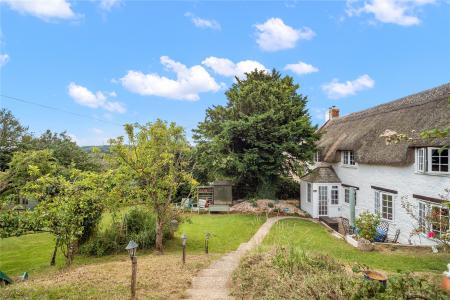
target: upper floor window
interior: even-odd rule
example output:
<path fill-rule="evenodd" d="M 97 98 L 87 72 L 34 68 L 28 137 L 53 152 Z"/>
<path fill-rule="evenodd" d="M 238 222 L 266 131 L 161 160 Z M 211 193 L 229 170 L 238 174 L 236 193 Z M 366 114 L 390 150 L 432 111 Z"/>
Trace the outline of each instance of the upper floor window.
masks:
<path fill-rule="evenodd" d="M 342 151 L 342 163 L 345 165 L 355 165 L 354 154 L 354 152 L 352 151 Z"/>
<path fill-rule="evenodd" d="M 381 218 L 387 220 L 392 221 L 393 219 L 394 199 L 394 195 L 393 194 L 387 193 L 380 191 L 375 191 L 375 213 L 379 214 Z"/>
<path fill-rule="evenodd" d="M 331 191 L 331 205 L 338 205 L 339 203 L 339 186 L 332 186 Z"/>
<path fill-rule="evenodd" d="M 320 152 L 318 151 L 317 150 L 314 154 L 314 162 L 320 162 Z"/>
<path fill-rule="evenodd" d="M 416 148 L 416 172 L 423 173 L 427 172 L 432 173 L 446 174 L 450 173 L 449 150 L 448 148 L 429 147 L 427 148 Z"/>

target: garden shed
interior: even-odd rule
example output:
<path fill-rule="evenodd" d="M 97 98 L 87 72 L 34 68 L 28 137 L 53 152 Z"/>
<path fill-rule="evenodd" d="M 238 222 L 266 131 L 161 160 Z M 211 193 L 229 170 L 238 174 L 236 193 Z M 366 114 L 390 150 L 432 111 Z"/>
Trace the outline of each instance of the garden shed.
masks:
<path fill-rule="evenodd" d="M 197 189 L 197 199 L 204 199 L 208 201 L 212 205 L 232 205 L 232 185 L 231 181 L 225 180 L 219 180 L 214 182 L 207 186 L 199 186 Z"/>

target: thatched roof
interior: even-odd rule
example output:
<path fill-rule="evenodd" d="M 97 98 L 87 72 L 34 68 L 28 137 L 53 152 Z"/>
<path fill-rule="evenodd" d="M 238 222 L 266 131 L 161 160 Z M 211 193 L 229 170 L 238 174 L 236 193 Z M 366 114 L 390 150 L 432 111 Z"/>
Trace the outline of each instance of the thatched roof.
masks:
<path fill-rule="evenodd" d="M 329 164 L 321 162 L 316 164 L 315 169 L 314 169 L 300 179 L 303 181 L 314 183 L 339 183 L 341 182 L 339 178 L 332 167 Z"/>
<path fill-rule="evenodd" d="M 450 144 L 450 137 L 439 140 L 423 140 L 419 138 L 419 132 L 435 128 L 446 128 L 450 123 L 450 109 L 448 101 L 450 94 L 450 83 L 441 86 L 402 98 L 395 101 L 380 105 L 373 108 L 328 121 L 318 131 L 323 134 L 317 145 L 320 150 L 321 160 L 331 163 L 340 161 L 340 150 L 354 150 L 356 162 L 367 164 L 394 165 L 406 165 L 412 163 L 413 159 L 412 146 L 441 146 Z M 380 137 L 386 130 L 391 130 L 413 138 L 396 144 L 387 145 L 385 138 Z"/>

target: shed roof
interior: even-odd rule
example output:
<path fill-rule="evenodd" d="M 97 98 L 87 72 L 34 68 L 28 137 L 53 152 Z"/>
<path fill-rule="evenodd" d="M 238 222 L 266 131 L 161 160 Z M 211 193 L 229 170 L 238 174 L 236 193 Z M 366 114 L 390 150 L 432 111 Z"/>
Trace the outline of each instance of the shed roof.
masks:
<path fill-rule="evenodd" d="M 449 83 L 384 104 L 339 118 L 328 121 L 318 131 L 323 134 L 317 145 L 320 150 L 322 160 L 331 163 L 338 162 L 340 158 L 338 154 L 339 150 L 354 150 L 356 161 L 360 163 L 388 165 L 406 165 L 412 163 L 413 157 L 410 147 L 421 146 L 440 146 L 450 144 L 450 137 L 445 139 L 423 140 L 419 138 L 420 132 L 431 129 L 447 127 L 450 123 L 450 108 L 449 103 L 450 87 Z M 413 137 L 412 140 L 405 141 L 397 144 L 387 145 L 385 139 L 380 137 L 387 129 Z"/>
<path fill-rule="evenodd" d="M 339 178 L 332 167 L 329 164 L 325 163 L 317 163 L 315 169 L 314 169 L 304 176 L 300 178 L 302 179 L 300 180 L 314 183 L 339 183 L 341 182 Z"/>

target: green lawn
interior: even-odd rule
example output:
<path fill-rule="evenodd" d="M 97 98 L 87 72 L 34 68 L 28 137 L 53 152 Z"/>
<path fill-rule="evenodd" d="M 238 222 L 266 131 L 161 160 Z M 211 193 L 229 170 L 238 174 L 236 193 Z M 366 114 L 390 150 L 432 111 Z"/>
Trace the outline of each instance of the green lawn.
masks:
<path fill-rule="evenodd" d="M 234 250 L 238 247 L 240 243 L 247 241 L 256 231 L 265 220 L 265 218 L 255 216 L 241 215 L 201 215 L 193 214 L 189 216 L 190 222 L 183 223 L 177 232 L 174 240 L 168 241 L 166 246 L 167 252 L 179 251 L 181 242 L 180 237 L 184 231 L 188 236 L 187 251 L 198 253 L 203 251 L 204 243 L 204 236 L 205 232 L 210 232 L 212 236 L 210 240 L 210 253 L 222 253 Z M 0 239 L 0 270 L 11 276 L 16 276 L 25 271 L 30 272 L 32 276 L 40 272 L 50 271 L 57 269 L 49 266 L 54 244 L 54 239 L 52 235 L 45 233 L 40 233 L 5 239 Z M 100 258 L 79 256 L 75 257 L 75 264 L 82 264 L 99 263 L 112 260 L 121 255 L 101 257 Z M 62 254 L 58 252 L 57 267 L 58 268 L 64 265 Z M 102 221 L 102 225 L 110 221 L 110 215 L 105 215 Z M 125 250 L 123 255 L 126 255 Z"/>
<path fill-rule="evenodd" d="M 168 242 L 167 247 L 168 252 L 181 249 L 181 243 L 180 236 L 184 233 L 188 236 L 187 245 L 187 251 L 199 252 L 204 250 L 205 233 L 209 232 L 211 235 L 209 242 L 209 249 L 211 253 L 223 253 L 235 250 L 240 244 L 250 239 L 256 231 L 265 221 L 265 217 L 249 215 L 225 214 L 204 214 L 206 215 L 191 214 L 188 221 L 182 224 L 176 233 L 175 239 Z"/>
<path fill-rule="evenodd" d="M 330 235 L 324 227 L 316 223 L 305 220 L 290 220 L 283 220 L 274 225 L 269 234 L 264 240 L 263 245 L 269 246 L 276 245 L 289 245 L 300 248 L 308 252 L 328 255 L 351 265 L 355 263 L 362 263 L 367 265 L 372 268 L 388 271 L 422 271 L 440 273 L 447 269 L 447 265 L 450 261 L 450 254 L 439 254 L 427 253 L 416 253 L 408 251 L 363 252 L 351 246 L 344 241 L 337 239 Z"/>

